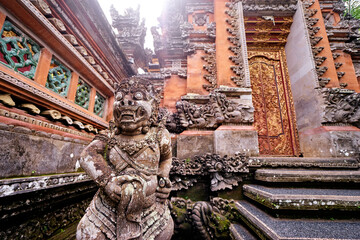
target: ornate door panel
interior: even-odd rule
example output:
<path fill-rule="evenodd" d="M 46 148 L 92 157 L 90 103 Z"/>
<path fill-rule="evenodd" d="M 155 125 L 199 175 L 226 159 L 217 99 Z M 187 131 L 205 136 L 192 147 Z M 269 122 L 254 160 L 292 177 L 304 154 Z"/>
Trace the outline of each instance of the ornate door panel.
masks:
<path fill-rule="evenodd" d="M 294 109 L 292 101 L 289 79 L 286 68 L 285 55 L 283 51 L 269 52 L 263 52 L 249 51 L 249 61 L 252 90 L 253 102 L 255 109 L 255 120 L 254 125 L 258 132 L 260 155 L 283 155 L 292 156 L 298 154 L 298 150 Z"/>

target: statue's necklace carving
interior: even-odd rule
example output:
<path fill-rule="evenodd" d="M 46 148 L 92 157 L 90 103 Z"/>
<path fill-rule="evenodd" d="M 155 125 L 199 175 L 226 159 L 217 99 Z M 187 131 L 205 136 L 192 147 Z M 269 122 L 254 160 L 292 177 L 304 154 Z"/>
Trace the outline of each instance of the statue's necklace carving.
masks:
<path fill-rule="evenodd" d="M 139 156 L 142 152 L 146 150 L 147 147 L 151 148 L 154 152 L 155 151 L 156 145 L 156 132 L 154 131 L 150 131 L 143 139 L 139 140 L 137 140 L 131 139 L 133 140 L 114 139 L 116 143 L 116 144 L 122 151 L 126 152 L 129 156 L 134 157 L 135 157 Z"/>

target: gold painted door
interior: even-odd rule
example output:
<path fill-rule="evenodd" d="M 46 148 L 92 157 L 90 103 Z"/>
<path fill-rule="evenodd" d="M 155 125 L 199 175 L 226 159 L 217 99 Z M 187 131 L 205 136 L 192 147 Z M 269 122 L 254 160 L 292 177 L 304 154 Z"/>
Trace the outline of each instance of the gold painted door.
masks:
<path fill-rule="evenodd" d="M 255 127 L 258 131 L 259 149 L 261 155 L 281 156 L 291 156 L 298 155 L 298 147 L 296 129 L 295 116 L 291 93 L 289 78 L 287 72 L 285 55 L 284 51 L 263 52 L 249 51 L 249 61 L 251 81 L 253 102 L 255 110 L 254 123 Z"/>

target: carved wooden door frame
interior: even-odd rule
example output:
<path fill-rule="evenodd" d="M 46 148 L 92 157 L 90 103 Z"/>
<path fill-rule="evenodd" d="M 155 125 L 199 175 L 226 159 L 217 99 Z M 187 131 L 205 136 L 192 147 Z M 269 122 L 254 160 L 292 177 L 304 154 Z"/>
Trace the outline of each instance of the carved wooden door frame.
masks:
<path fill-rule="evenodd" d="M 296 123 L 296 119 L 290 84 L 290 80 L 287 69 L 285 51 L 282 46 L 278 49 L 249 49 L 248 54 L 253 98 L 253 102 L 255 109 L 255 120 L 254 125 L 258 132 L 259 136 L 259 147 L 260 155 L 273 156 L 299 156 L 299 144 Z"/>

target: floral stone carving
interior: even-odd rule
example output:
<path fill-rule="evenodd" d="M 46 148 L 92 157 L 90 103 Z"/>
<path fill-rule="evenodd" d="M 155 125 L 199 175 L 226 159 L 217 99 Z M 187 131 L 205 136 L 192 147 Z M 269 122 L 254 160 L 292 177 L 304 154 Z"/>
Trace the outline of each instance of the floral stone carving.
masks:
<path fill-rule="evenodd" d="M 108 130 L 97 136 L 89 146 L 85 148 L 81 156 L 80 163 L 85 172 L 98 184 L 99 189 L 78 226 L 77 231 L 77 239 L 170 239 L 173 232 L 173 222 L 166 201 L 171 189 L 171 183 L 169 179 L 169 173 L 171 165 L 171 139 L 168 131 L 158 124 L 158 112 L 159 98 L 150 82 L 144 79 L 133 77 L 123 81 L 116 88 L 114 107 L 114 125 Z"/>

